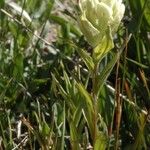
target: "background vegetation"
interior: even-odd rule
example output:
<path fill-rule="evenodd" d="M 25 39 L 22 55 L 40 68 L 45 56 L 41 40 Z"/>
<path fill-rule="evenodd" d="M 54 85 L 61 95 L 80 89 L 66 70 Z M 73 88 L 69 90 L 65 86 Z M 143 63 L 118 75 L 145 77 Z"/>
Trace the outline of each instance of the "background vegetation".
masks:
<path fill-rule="evenodd" d="M 23 149 L 29 149 L 34 150 L 41 149 L 45 150 L 51 149 L 56 150 L 71 149 L 75 150 L 82 149 L 92 149 L 93 145 L 92 133 L 93 123 L 91 114 L 93 110 L 91 106 L 91 99 L 90 95 L 92 88 L 90 69 L 87 67 L 90 62 L 85 60 L 87 56 L 84 50 L 90 54 L 92 49 L 85 40 L 78 27 L 77 22 L 78 5 L 75 1 L 59 0 L 16 0 L 13 2 L 10 0 L 0 0 L 0 149 L 8 150 Z M 100 66 L 101 73 L 100 80 L 108 79 L 101 87 L 97 105 L 99 118 L 98 123 L 98 127 L 100 131 L 99 138 L 95 145 L 95 150 L 112 149 L 133 149 L 138 150 L 150 148 L 150 49 L 150 0 L 125 0 L 126 12 L 117 34 L 114 39 L 115 43 L 115 47 L 112 52 L 123 52 L 114 61 L 111 52 L 103 59 Z M 110 68 L 115 65 L 113 69 L 110 75 Z M 106 63 L 112 60 L 111 66 Z"/>

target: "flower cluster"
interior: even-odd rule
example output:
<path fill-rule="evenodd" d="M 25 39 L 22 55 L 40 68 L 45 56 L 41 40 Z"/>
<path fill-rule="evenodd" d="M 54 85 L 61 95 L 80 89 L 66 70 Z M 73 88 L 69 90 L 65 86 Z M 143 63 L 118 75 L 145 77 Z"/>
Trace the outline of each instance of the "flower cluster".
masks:
<path fill-rule="evenodd" d="M 79 0 L 79 6 L 81 11 L 81 15 L 79 17 L 79 25 L 82 32 L 86 38 L 87 41 L 94 47 L 95 47 L 104 39 L 102 38 L 106 38 L 106 35 L 109 31 L 112 37 L 117 30 L 123 16 L 124 15 L 125 7 L 121 0 Z"/>

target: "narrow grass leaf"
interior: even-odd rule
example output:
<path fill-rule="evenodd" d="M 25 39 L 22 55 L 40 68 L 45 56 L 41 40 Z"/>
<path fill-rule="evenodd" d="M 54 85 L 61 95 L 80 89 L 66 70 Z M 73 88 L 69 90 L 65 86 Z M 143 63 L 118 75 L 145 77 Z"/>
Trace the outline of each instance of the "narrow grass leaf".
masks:
<path fill-rule="evenodd" d="M 82 112 L 82 102 L 80 102 L 76 109 L 76 110 L 73 116 L 73 121 L 74 121 L 76 126 L 78 126 L 79 122 L 81 118 Z"/>
<path fill-rule="evenodd" d="M 147 65 L 140 63 L 132 59 L 128 58 L 126 58 L 127 60 L 142 68 L 147 69 L 149 68 Z"/>
<path fill-rule="evenodd" d="M 107 144 L 107 139 L 103 133 L 101 132 L 100 131 L 95 142 L 94 146 L 94 150 L 106 150 Z"/>
<path fill-rule="evenodd" d="M 70 124 L 70 132 L 71 142 L 70 140 L 71 144 L 72 150 L 79 150 L 80 149 L 79 145 L 79 141 L 77 129 L 73 121 L 71 121 Z"/>
<path fill-rule="evenodd" d="M 65 127 L 66 123 L 65 122 L 66 118 L 65 111 L 65 102 L 64 100 L 63 113 L 63 124 L 62 128 L 63 126 L 62 131 L 61 144 L 61 150 L 62 150 L 66 149 L 64 148 L 65 144 Z"/>
<path fill-rule="evenodd" d="M 81 101 L 83 101 L 83 105 L 81 106 L 83 106 L 83 110 L 82 112 L 85 119 L 89 127 L 90 132 L 92 137 L 94 136 L 94 130 L 93 117 L 94 111 L 92 99 L 91 97 L 84 87 L 81 83 L 77 83 L 77 88 L 81 96 Z"/>
<path fill-rule="evenodd" d="M 89 54 L 89 53 L 82 49 L 78 49 L 78 47 L 76 50 L 80 56 L 83 60 L 88 69 L 91 71 L 94 69 L 94 63 L 92 58 Z"/>
<path fill-rule="evenodd" d="M 76 84 L 79 91 L 82 97 L 83 95 L 85 102 L 87 106 L 89 106 L 91 112 L 93 112 L 93 106 L 92 99 L 88 92 L 87 91 L 81 83 L 78 83 Z"/>
<path fill-rule="evenodd" d="M 103 85 L 110 74 L 114 66 L 119 58 L 120 54 L 120 52 L 115 52 L 111 54 L 113 54 L 111 61 L 105 66 L 105 67 L 98 77 L 98 81 L 96 89 L 98 94 L 99 90 L 100 91 Z"/>
<path fill-rule="evenodd" d="M 66 20 L 61 17 L 54 15 L 50 14 L 52 15 L 49 16 L 50 20 L 54 21 L 54 22 L 59 24 L 63 26 L 64 26 L 70 22 Z M 76 36 L 80 36 L 81 35 L 78 29 L 74 27 L 76 26 L 72 25 L 74 24 L 70 24 L 70 31 L 76 35 Z"/>

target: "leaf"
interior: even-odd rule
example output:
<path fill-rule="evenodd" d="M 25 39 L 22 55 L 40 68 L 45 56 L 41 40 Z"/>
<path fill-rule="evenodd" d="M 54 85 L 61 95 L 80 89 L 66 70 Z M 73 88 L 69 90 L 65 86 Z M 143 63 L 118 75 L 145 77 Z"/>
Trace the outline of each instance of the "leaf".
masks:
<path fill-rule="evenodd" d="M 20 53 L 18 53 L 14 58 L 14 67 L 13 74 L 15 78 L 16 76 L 16 80 L 17 78 L 20 79 L 21 79 L 23 74 L 23 69 L 24 65 L 23 60 L 23 55 Z"/>
<path fill-rule="evenodd" d="M 3 7 L 5 3 L 4 4 L 4 0 L 0 0 L 0 8 L 2 8 Z"/>
<path fill-rule="evenodd" d="M 52 80 L 53 78 L 52 82 L 52 86 L 54 87 L 52 87 L 55 93 L 55 94 L 59 94 L 57 93 L 61 94 L 61 95 L 64 99 L 66 101 L 66 105 L 67 103 L 68 105 L 72 110 L 75 109 L 75 106 L 72 100 L 71 99 L 70 94 L 67 93 L 56 78 L 55 77 L 53 73 L 52 75 Z"/>
<path fill-rule="evenodd" d="M 13 22 L 9 22 L 9 24 L 8 25 L 11 32 L 14 37 L 17 37 L 17 29 L 18 29 L 16 24 Z"/>
<path fill-rule="evenodd" d="M 29 15 L 25 10 L 22 9 L 24 8 L 22 8 L 17 4 L 14 2 L 7 2 L 7 6 L 8 5 L 16 11 L 17 13 L 25 18 L 30 22 L 32 21 L 32 20 Z"/>
<path fill-rule="evenodd" d="M 146 65 L 141 63 L 129 58 L 125 58 L 130 62 L 131 62 L 136 65 L 142 68 L 146 69 L 150 68 Z"/>
<path fill-rule="evenodd" d="M 96 61 L 96 63 L 100 61 L 105 55 L 107 52 L 111 50 L 114 46 L 114 45 L 111 33 L 110 28 L 109 29 L 104 37 L 98 46 L 94 48 L 93 53 L 93 58 L 95 63 Z"/>
<path fill-rule="evenodd" d="M 46 82 L 50 79 L 49 78 L 39 79 L 35 79 L 37 78 L 33 79 L 34 84 L 38 84 L 37 85 L 48 83 Z"/>
<path fill-rule="evenodd" d="M 81 118 L 82 112 L 82 106 L 80 102 L 79 105 L 77 107 L 73 116 L 73 120 L 76 126 L 78 126 L 79 122 Z"/>
<path fill-rule="evenodd" d="M 54 15 L 50 14 L 52 15 L 49 16 L 50 20 L 54 21 L 54 22 L 59 24 L 63 26 L 65 26 L 67 24 L 71 25 L 70 26 L 70 31 L 77 36 L 81 36 L 81 35 L 78 29 L 77 28 L 76 29 L 74 25 L 69 23 L 70 22 L 66 20 L 61 17 Z"/>
<path fill-rule="evenodd" d="M 79 150 L 80 149 L 79 145 L 79 141 L 77 129 L 73 121 L 72 121 L 69 123 L 70 127 L 70 135 L 71 141 L 70 141 L 72 146 L 72 150 Z"/>
<path fill-rule="evenodd" d="M 146 126 L 147 116 L 145 114 L 141 114 L 139 115 L 138 126 L 139 130 L 137 130 L 137 133 L 134 145 L 133 144 L 133 149 L 143 149 L 141 148 L 147 149 L 145 138 L 144 134 L 145 124 Z"/>
<path fill-rule="evenodd" d="M 80 56 L 83 60 L 88 69 L 91 71 L 94 69 L 94 63 L 92 57 L 88 54 L 90 53 L 88 53 L 84 50 L 83 49 L 79 49 L 77 48 L 76 50 Z"/>
<path fill-rule="evenodd" d="M 119 58 L 120 54 L 120 52 L 115 52 L 111 54 L 113 54 L 111 61 L 104 67 L 104 68 L 100 74 L 101 75 L 98 75 L 97 79 L 98 77 L 98 81 L 96 89 L 97 93 L 100 91 L 106 80 L 110 74 L 115 64 Z"/>
<path fill-rule="evenodd" d="M 150 32 L 150 0 L 141 0 L 141 4 L 144 14 L 144 19 L 145 25 L 144 23 L 145 26 L 143 27 L 147 27 L 147 28 Z"/>
<path fill-rule="evenodd" d="M 7 81 L 5 87 L 4 85 L 4 90 L 2 91 L 1 89 L 0 98 L 0 105 L 2 103 L 4 98 L 7 91 L 10 87 L 11 82 L 13 81 L 13 78 L 9 78 L 11 79 Z"/>
<path fill-rule="evenodd" d="M 135 31 L 136 32 L 138 31 L 141 25 L 142 25 L 145 30 L 145 28 L 150 31 L 150 1 L 148 0 L 132 0 L 134 1 L 129 1 L 130 6 L 133 17 L 134 16 L 130 24 L 129 23 L 129 28 L 131 32 Z"/>
<path fill-rule="evenodd" d="M 94 150 L 105 150 L 107 146 L 107 139 L 105 135 L 101 132 L 99 132 L 99 133 L 96 140 L 94 144 Z"/>
<path fill-rule="evenodd" d="M 77 84 L 77 88 L 81 96 L 81 101 L 83 110 L 83 114 L 85 119 L 87 123 L 92 137 L 94 137 L 94 131 L 95 133 L 94 128 L 93 119 L 94 111 L 92 99 L 91 97 L 82 84 L 78 83 Z"/>
<path fill-rule="evenodd" d="M 65 127 L 66 123 L 65 122 L 66 118 L 65 111 L 66 110 L 65 107 L 65 102 L 64 100 L 63 113 L 63 124 L 62 128 L 63 126 L 62 131 L 61 145 L 61 150 L 64 150 L 64 148 L 65 142 L 64 144 L 65 138 Z"/>
<path fill-rule="evenodd" d="M 86 90 L 81 83 L 77 83 L 77 87 L 79 92 L 80 92 L 81 96 L 83 96 L 85 101 L 86 105 L 90 107 L 91 111 L 93 111 L 93 106 L 92 99 L 88 92 Z"/>
<path fill-rule="evenodd" d="M 48 136 L 50 133 L 50 129 L 47 123 L 45 122 L 46 121 L 42 122 L 41 126 L 42 124 L 42 135 L 44 136 Z"/>
<path fill-rule="evenodd" d="M 61 85 L 57 79 L 56 79 L 54 74 L 52 74 L 53 84 L 53 89 L 55 89 L 57 94 L 57 91 L 56 87 L 59 87 L 59 90 L 64 99 L 67 99 L 68 97 L 66 92 Z"/>
<path fill-rule="evenodd" d="M 120 56 L 120 55 L 128 42 L 129 41 L 131 36 L 129 36 L 128 39 L 127 38 L 121 48 L 117 51 L 111 51 L 112 57 L 112 59 L 110 61 L 104 68 L 100 74 L 100 75 L 97 76 L 97 80 L 98 80 L 97 84 L 95 88 L 97 92 L 95 93 L 99 93 L 103 85 L 110 74 L 113 68 Z"/>
<path fill-rule="evenodd" d="M 69 92 L 71 88 L 71 83 L 68 75 L 64 69 L 63 71 L 64 79 L 66 87 L 66 91 Z"/>

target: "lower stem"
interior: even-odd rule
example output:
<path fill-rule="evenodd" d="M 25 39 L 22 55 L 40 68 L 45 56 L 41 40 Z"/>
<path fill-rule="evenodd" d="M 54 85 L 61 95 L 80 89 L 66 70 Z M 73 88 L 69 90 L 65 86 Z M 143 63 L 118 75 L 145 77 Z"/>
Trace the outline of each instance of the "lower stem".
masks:
<path fill-rule="evenodd" d="M 98 69 L 99 63 L 96 63 L 93 71 L 92 78 L 92 91 L 93 105 L 94 110 L 93 119 L 94 126 L 93 135 L 93 143 L 97 142 L 96 141 L 97 133 L 97 88 L 96 90 L 97 85 L 97 81 Z"/>

